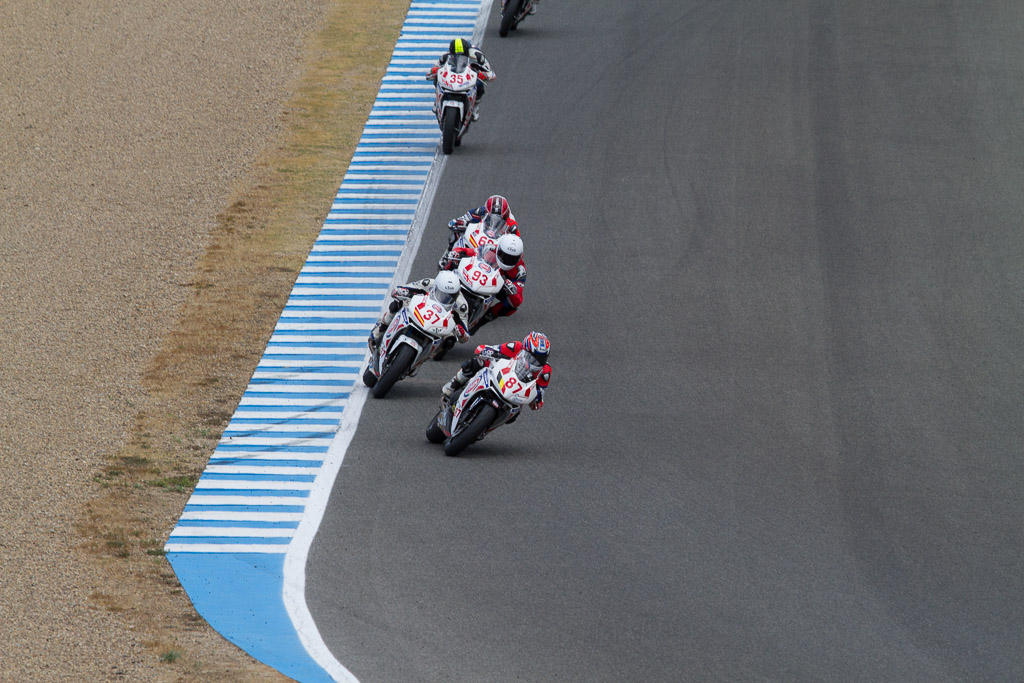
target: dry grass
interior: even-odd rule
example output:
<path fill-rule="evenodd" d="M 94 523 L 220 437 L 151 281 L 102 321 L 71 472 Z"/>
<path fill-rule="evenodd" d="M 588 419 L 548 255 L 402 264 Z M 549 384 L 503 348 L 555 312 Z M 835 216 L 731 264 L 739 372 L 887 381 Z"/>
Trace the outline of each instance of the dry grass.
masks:
<path fill-rule="evenodd" d="M 294 281 L 321 226 L 353 152 L 408 7 L 408 0 L 337 0 L 323 31 L 306 48 L 304 76 L 283 115 L 287 133 L 236 187 L 191 281 L 179 283 L 192 292 L 145 377 L 146 399 L 139 409 L 130 442 L 94 477 L 96 495 L 83 512 L 80 527 L 87 561 L 99 564 L 110 581 L 92 594 L 95 608 L 118 612 L 143 639 L 149 652 L 166 667 L 168 680 L 282 680 L 280 676 L 223 640 L 196 615 L 160 550 L 230 417 L 262 353 Z"/>

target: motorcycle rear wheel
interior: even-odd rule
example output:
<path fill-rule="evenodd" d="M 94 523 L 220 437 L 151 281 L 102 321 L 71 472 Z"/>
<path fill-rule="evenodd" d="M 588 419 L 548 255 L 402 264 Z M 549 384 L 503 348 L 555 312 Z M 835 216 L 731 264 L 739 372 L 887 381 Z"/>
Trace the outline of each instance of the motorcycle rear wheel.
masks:
<path fill-rule="evenodd" d="M 489 404 L 484 404 L 472 419 L 469 424 L 446 440 L 444 444 L 445 455 L 453 457 L 457 456 L 471 444 L 475 442 L 493 422 L 497 414 L 497 410 Z"/>
<path fill-rule="evenodd" d="M 502 13 L 499 29 L 499 37 L 507 37 L 510 29 L 513 26 L 515 18 L 519 13 L 522 0 L 509 0 L 505 7 L 505 9 Z"/>
<path fill-rule="evenodd" d="M 400 378 L 408 371 L 416 357 L 416 351 L 410 346 L 403 344 L 395 353 L 391 362 L 371 389 L 371 393 L 374 398 L 383 398 Z"/>
<path fill-rule="evenodd" d="M 446 107 L 444 111 L 442 122 L 442 149 L 444 154 L 451 154 L 454 146 L 458 128 L 460 123 L 458 109 L 454 107 Z"/>
<path fill-rule="evenodd" d="M 367 367 L 364 372 L 362 376 L 362 380 L 365 386 L 372 388 L 378 381 L 376 376 L 371 369 Z M 372 363 L 372 357 L 371 360 Z"/>
<path fill-rule="evenodd" d="M 438 411 L 427 427 L 425 434 L 429 442 L 436 444 L 442 443 L 446 437 L 438 422 L 440 416 L 442 411 Z"/>

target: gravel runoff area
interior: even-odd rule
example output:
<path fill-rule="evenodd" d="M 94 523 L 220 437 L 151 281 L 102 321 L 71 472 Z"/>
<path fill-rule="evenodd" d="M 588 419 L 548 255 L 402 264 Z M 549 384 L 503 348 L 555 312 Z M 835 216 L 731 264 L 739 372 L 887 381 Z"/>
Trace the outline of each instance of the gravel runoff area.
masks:
<path fill-rule="evenodd" d="M 332 0 L 200 1 L 100 0 L 85 3 L 26 0 L 0 2 L 0 239 L 0 478 L 0 680 L 164 680 L 169 675 L 127 623 L 95 600 L 96 572 L 85 557 L 73 526 L 102 462 L 124 443 L 142 392 L 140 378 L 185 296 L 196 262 L 234 185 L 242 180 L 258 154 L 281 134 L 280 112 L 301 69 L 304 43 L 321 26 Z"/>

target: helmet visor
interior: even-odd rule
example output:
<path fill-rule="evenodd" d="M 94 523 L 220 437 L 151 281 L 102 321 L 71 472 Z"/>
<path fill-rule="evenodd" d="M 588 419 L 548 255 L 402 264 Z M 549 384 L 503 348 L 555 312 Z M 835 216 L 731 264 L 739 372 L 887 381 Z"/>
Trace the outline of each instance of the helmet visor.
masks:
<path fill-rule="evenodd" d="M 518 262 L 519 258 L 514 255 L 506 253 L 499 249 L 497 252 L 497 259 L 501 268 L 506 269 L 514 267 Z"/>
<path fill-rule="evenodd" d="M 518 378 L 522 381 L 532 381 L 543 368 L 543 364 L 529 351 L 523 350 L 518 355 L 515 362 L 514 370 Z"/>
<path fill-rule="evenodd" d="M 446 308 L 451 308 L 457 299 L 458 293 L 453 294 L 449 294 L 440 290 L 435 285 L 431 292 L 431 297 L 436 301 Z"/>

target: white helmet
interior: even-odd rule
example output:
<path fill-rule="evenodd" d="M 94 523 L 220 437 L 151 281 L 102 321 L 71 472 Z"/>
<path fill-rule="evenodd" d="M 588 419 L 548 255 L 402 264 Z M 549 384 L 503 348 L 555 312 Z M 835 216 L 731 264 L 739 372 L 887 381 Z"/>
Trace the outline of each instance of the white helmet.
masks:
<path fill-rule="evenodd" d="M 458 277 L 452 271 L 442 271 L 436 276 L 431 293 L 432 298 L 433 298 L 447 308 L 450 308 L 456 301 L 461 289 Z"/>
<path fill-rule="evenodd" d="M 523 241 L 519 236 L 512 234 L 505 234 L 500 237 L 497 242 L 497 258 L 499 267 L 503 269 L 508 269 L 513 267 L 519 262 L 524 250 Z"/>

